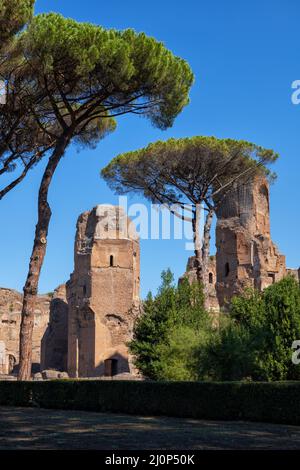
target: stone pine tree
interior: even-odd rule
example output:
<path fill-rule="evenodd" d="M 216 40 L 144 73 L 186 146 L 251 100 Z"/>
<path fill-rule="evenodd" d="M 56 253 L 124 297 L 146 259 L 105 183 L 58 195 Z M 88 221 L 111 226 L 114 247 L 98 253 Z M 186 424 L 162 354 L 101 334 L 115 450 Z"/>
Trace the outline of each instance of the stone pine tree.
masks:
<path fill-rule="evenodd" d="M 251 178 L 258 172 L 263 172 L 272 176 L 266 165 L 273 162 L 277 159 L 277 154 L 270 150 L 265 149 L 249 142 L 229 139 L 219 139 L 212 137 L 197 136 L 192 138 L 174 139 L 154 143 L 143 149 L 119 155 L 102 171 L 102 175 L 112 189 L 119 193 L 136 192 L 143 195 L 152 202 L 166 205 L 174 214 L 192 223 L 197 274 L 198 281 L 204 285 L 205 304 L 208 308 L 207 282 L 211 227 L 214 214 L 225 195 L 239 184 L 243 184 Z M 203 235 L 200 232 L 200 219 L 202 208 L 206 213 Z"/>
<path fill-rule="evenodd" d="M 4 183 L 0 188 L 0 200 L 11 190 L 24 179 L 27 173 L 42 157 L 51 147 L 52 140 L 48 135 L 44 134 L 28 111 L 29 106 L 39 99 L 43 90 L 28 86 L 29 82 L 24 77 L 26 70 L 20 56 L 16 50 L 17 34 L 32 17 L 34 0 L 0 0 L 0 77 L 1 85 L 0 108 L 0 176 L 4 178 Z M 19 171 L 18 176 L 9 180 L 6 174 L 15 171 Z"/>
<path fill-rule="evenodd" d="M 24 26 L 32 17 L 35 0 L 0 0 L 0 51 L 2 52 L 7 43 L 11 41 L 15 34 L 19 32 Z"/>
<path fill-rule="evenodd" d="M 182 59 L 175 56 L 159 42 L 143 33 L 139 34 L 130 29 L 122 31 L 110 30 L 86 23 L 79 23 L 56 14 L 44 14 L 34 18 L 26 32 L 20 37 L 19 48 L 28 67 L 28 83 L 45 91 L 45 96 L 29 110 L 33 115 L 41 130 L 55 141 L 39 190 L 38 207 L 38 218 L 27 280 L 24 289 L 24 298 L 20 336 L 20 361 L 19 380 L 29 379 L 31 371 L 32 334 L 34 319 L 34 310 L 40 275 L 46 251 L 48 229 L 51 217 L 51 211 L 48 200 L 48 192 L 56 169 L 67 148 L 71 142 L 79 142 L 88 145 L 94 145 L 106 133 L 114 129 L 114 118 L 131 113 L 149 118 L 153 125 L 161 129 L 168 128 L 189 101 L 189 93 L 194 77 L 189 65 Z"/>
<path fill-rule="evenodd" d="M 5 84 L 5 100 L 0 106 L 0 200 L 19 184 L 23 181 L 29 170 L 35 166 L 51 149 L 55 143 L 55 138 L 41 129 L 35 119 L 33 114 L 28 108 L 34 109 L 35 105 L 41 98 L 43 92 L 38 89 L 31 87 L 27 80 L 25 71 L 15 63 L 9 62 L 8 65 L 0 67 L 0 80 L 3 79 Z"/>
<path fill-rule="evenodd" d="M 29 109 L 34 107 L 35 103 L 39 103 L 44 94 L 43 90 L 35 84 L 30 82 L 26 76 L 28 72 L 28 65 L 24 61 L 17 46 L 18 42 L 18 33 L 32 19 L 34 0 L 0 0 L 0 82 L 1 86 L 0 107 L 0 177 L 3 182 L 0 186 L 0 200 L 21 182 L 26 176 L 29 170 L 35 166 L 47 152 L 51 150 L 55 140 L 41 129 Z M 12 172 L 13 176 L 10 179 L 8 174 Z"/>

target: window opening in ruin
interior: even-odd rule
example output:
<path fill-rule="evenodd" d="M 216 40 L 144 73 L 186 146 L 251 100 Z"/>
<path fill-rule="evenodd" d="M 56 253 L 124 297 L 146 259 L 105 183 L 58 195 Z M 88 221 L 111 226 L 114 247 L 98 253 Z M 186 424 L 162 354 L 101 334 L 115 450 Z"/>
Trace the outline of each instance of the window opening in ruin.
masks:
<path fill-rule="evenodd" d="M 225 267 L 225 277 L 229 277 L 228 276 L 230 272 L 230 267 L 228 262 L 226 262 Z"/>
<path fill-rule="evenodd" d="M 268 273 L 268 277 L 272 279 L 272 282 L 274 285 L 275 281 L 275 273 Z"/>
<path fill-rule="evenodd" d="M 108 359 L 104 361 L 105 371 L 105 376 L 110 377 L 114 376 L 118 374 L 118 360 L 116 359 Z"/>
<path fill-rule="evenodd" d="M 110 267 L 113 267 L 114 265 L 114 258 L 112 254 L 110 257 Z"/>
<path fill-rule="evenodd" d="M 8 372 L 9 374 L 13 373 L 14 368 L 16 363 L 16 359 L 13 355 L 9 355 L 8 358 Z"/>
<path fill-rule="evenodd" d="M 268 213 L 269 211 L 269 195 L 268 188 L 264 185 L 262 185 L 259 190 L 260 199 L 260 203 L 261 209 L 263 212 Z"/>
<path fill-rule="evenodd" d="M 213 284 L 213 273 L 210 272 L 209 275 L 209 283 L 212 284 Z"/>
<path fill-rule="evenodd" d="M 83 295 L 85 296 L 87 292 L 87 289 L 85 284 L 83 287 Z"/>

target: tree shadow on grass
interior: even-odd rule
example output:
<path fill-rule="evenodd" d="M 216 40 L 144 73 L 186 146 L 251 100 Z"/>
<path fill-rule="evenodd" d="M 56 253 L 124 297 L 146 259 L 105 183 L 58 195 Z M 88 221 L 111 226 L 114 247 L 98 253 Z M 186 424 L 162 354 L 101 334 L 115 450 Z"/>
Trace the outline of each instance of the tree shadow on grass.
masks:
<path fill-rule="evenodd" d="M 0 449 L 25 449 L 108 450 L 132 450 L 171 449 L 175 450 L 192 449 L 208 449 L 212 450 L 223 449 L 300 449 L 300 427 L 259 423 L 231 422 L 201 421 L 190 419 L 159 417 L 147 417 L 77 411 L 68 411 L 24 408 L 0 408 Z"/>

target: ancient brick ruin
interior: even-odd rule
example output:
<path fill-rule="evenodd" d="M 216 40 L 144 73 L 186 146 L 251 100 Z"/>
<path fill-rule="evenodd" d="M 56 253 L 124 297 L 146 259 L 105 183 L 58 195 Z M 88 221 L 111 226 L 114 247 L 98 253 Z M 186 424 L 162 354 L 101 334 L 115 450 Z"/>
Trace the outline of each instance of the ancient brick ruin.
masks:
<path fill-rule="evenodd" d="M 90 377 L 133 372 L 127 346 L 127 342 L 131 339 L 134 322 L 139 312 L 140 264 L 139 241 L 133 225 L 124 212 L 122 208 L 110 206 L 98 206 L 90 212 L 86 212 L 79 217 L 75 245 L 75 269 L 67 286 L 67 297 L 69 308 L 68 331 L 68 372 L 71 377 Z"/>
<path fill-rule="evenodd" d="M 55 290 L 53 294 L 39 296 L 36 307 L 33 343 L 33 372 L 47 369 L 68 372 L 71 377 L 101 377 L 127 373 L 136 374 L 126 343 L 131 339 L 135 320 L 140 313 L 139 289 L 140 285 L 140 252 L 139 241 L 133 224 L 120 207 L 101 205 L 79 216 L 75 241 L 74 270 L 69 281 Z M 211 310 L 217 312 L 226 307 L 228 301 L 247 286 L 261 290 L 290 273 L 299 280 L 300 270 L 287 269 L 285 259 L 271 239 L 270 230 L 269 187 L 267 180 L 260 177 L 237 189 L 222 204 L 217 214 L 216 239 L 216 255 L 209 258 L 208 291 Z M 0 375 L 16 372 L 18 364 L 19 333 L 22 303 L 22 294 L 8 289 L 0 289 Z M 196 279 L 195 260 L 190 257 L 185 275 L 191 282 Z"/>
<path fill-rule="evenodd" d="M 223 201 L 217 214 L 216 239 L 216 256 L 210 258 L 209 275 L 209 293 L 211 309 L 217 311 L 225 306 L 232 297 L 240 293 L 247 287 L 255 288 L 261 290 L 283 278 L 288 273 L 294 275 L 298 280 L 300 276 L 300 271 L 286 268 L 285 256 L 281 254 L 271 238 L 270 231 L 270 214 L 269 183 L 265 177 L 257 177 L 252 181 L 239 187 Z M 184 276 L 192 281 L 196 278 L 193 256 L 188 262 L 187 271 Z"/>
<path fill-rule="evenodd" d="M 38 297 L 36 309 L 33 342 L 33 372 L 49 369 L 59 371 L 67 371 L 71 377 L 95 377 L 136 373 L 126 345 L 132 336 L 134 322 L 140 311 L 139 291 L 140 287 L 140 253 L 139 240 L 133 224 L 120 207 L 102 205 L 82 214 L 78 219 L 75 243 L 75 269 L 66 285 L 59 286 L 53 294 Z M 0 289 L 0 374 L 10 374 L 17 371 L 19 356 L 19 334 L 22 304 L 22 294 L 9 289 Z"/>

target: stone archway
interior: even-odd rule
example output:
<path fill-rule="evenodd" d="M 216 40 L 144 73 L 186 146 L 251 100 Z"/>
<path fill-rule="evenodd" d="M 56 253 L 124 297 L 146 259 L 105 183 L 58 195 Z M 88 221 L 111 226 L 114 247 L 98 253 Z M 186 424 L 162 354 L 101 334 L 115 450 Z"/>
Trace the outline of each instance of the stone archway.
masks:
<path fill-rule="evenodd" d="M 0 341 L 0 374 L 5 374 L 7 373 L 6 358 L 6 346 L 4 341 Z"/>
<path fill-rule="evenodd" d="M 15 366 L 17 362 L 17 361 L 14 355 L 10 354 L 9 354 L 7 358 L 8 368 L 8 374 L 11 375 L 13 373 Z"/>

